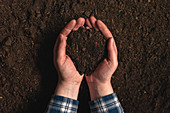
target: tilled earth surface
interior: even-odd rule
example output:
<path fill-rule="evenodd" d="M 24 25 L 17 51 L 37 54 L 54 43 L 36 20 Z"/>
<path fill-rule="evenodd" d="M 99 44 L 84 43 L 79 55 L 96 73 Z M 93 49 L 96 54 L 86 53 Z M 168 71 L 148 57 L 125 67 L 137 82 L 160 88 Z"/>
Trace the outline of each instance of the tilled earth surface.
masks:
<path fill-rule="evenodd" d="M 67 22 L 74 18 L 82 17 L 86 18 L 94 15 L 97 19 L 101 19 L 108 27 L 111 31 L 115 39 L 118 50 L 118 54 L 119 66 L 112 78 L 112 83 L 114 90 L 117 94 L 124 110 L 127 113 L 169 113 L 169 96 L 168 92 L 169 84 L 169 55 L 170 51 L 169 46 L 170 45 L 169 38 L 169 5 L 168 0 L 0 0 L 0 112 L 5 113 L 35 113 L 43 113 L 45 110 L 54 91 L 57 81 L 57 74 L 53 65 L 53 47 L 58 34 L 63 29 Z M 80 100 L 78 113 L 89 113 L 88 101 L 90 100 L 88 88 L 84 79 L 80 89 L 79 100 Z M 90 43 L 85 50 L 92 52 L 88 47 L 91 46 L 95 46 L 95 41 Z M 76 45 L 80 46 L 79 40 L 74 40 Z M 74 54 L 74 50 L 70 48 L 69 52 Z M 78 31 L 81 36 L 81 30 L 78 30 Z M 98 42 L 102 42 L 100 37 Z M 95 61 L 99 61 L 100 59 L 95 59 Z M 103 53 L 97 53 L 101 54 L 101 58 Z M 82 62 L 78 60 L 75 62 Z M 88 64 L 88 61 L 84 63 Z"/>

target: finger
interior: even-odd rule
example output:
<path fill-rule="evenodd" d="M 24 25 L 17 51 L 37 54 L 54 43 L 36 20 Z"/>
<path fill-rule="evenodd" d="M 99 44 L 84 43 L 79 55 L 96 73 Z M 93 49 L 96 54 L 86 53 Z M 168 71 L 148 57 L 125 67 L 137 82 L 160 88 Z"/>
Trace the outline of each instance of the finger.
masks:
<path fill-rule="evenodd" d="M 95 29 L 96 30 L 98 31 L 99 30 L 97 25 L 96 24 L 97 21 L 95 17 L 93 16 L 90 17 L 90 22 L 91 24 Z"/>
<path fill-rule="evenodd" d="M 113 37 L 110 31 L 107 27 L 101 20 L 97 20 L 97 25 L 99 29 L 106 38 L 107 39 L 111 38 L 112 37 Z"/>
<path fill-rule="evenodd" d="M 114 39 L 113 38 L 109 38 L 108 41 L 107 47 L 108 51 L 108 61 L 112 61 L 110 62 L 115 63 L 117 62 L 117 48 L 115 48 L 114 43 Z"/>
<path fill-rule="evenodd" d="M 66 43 L 67 37 L 61 34 L 59 35 L 57 41 L 58 39 L 58 42 L 56 46 L 56 57 L 59 59 L 61 59 L 65 57 L 66 53 Z"/>
<path fill-rule="evenodd" d="M 97 20 L 97 25 L 99 29 L 106 38 L 107 39 L 113 38 L 111 39 L 113 39 L 113 43 L 114 49 L 116 52 L 117 54 L 117 49 L 116 44 L 111 32 L 110 31 L 107 27 L 101 20 Z"/>
<path fill-rule="evenodd" d="M 75 27 L 72 29 L 75 31 L 79 29 L 79 27 L 83 26 L 85 22 L 85 19 L 81 17 L 78 19 L 77 19 Z"/>
<path fill-rule="evenodd" d="M 63 36 L 65 35 L 60 34 L 57 39 L 53 50 L 54 56 L 54 64 L 55 64 L 57 59 L 58 59 L 62 60 L 60 59 L 64 58 L 66 51 L 65 53 L 66 49 L 65 51 L 66 45 L 66 41 L 67 37 Z"/>
<path fill-rule="evenodd" d="M 71 31 L 72 31 L 76 24 L 76 20 L 74 19 L 70 21 L 61 32 L 60 34 L 64 35 L 66 38 Z"/>
<path fill-rule="evenodd" d="M 86 22 L 87 27 L 92 28 L 92 26 L 89 19 L 87 17 Z"/>

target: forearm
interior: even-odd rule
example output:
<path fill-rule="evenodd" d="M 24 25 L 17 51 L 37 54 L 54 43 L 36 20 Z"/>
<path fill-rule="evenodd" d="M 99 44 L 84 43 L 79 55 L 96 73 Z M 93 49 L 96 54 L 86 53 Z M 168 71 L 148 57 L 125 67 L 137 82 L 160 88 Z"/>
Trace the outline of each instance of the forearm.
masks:
<path fill-rule="evenodd" d="M 72 99 L 77 100 L 79 89 L 80 85 L 75 85 L 66 83 L 68 84 L 65 83 L 59 82 L 58 82 L 55 92 L 55 95 L 57 95 L 65 97 Z"/>
<path fill-rule="evenodd" d="M 94 82 L 92 83 L 88 83 L 89 87 L 90 94 L 91 98 L 91 100 L 95 100 L 110 94 L 114 93 L 113 89 L 110 82 L 106 83 L 100 83 Z"/>

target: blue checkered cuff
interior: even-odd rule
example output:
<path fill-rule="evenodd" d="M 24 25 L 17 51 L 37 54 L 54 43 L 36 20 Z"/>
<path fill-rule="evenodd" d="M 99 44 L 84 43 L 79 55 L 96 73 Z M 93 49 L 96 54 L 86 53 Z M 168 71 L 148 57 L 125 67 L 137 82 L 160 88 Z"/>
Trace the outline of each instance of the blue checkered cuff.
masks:
<path fill-rule="evenodd" d="M 75 100 L 61 96 L 55 95 L 53 95 L 53 96 L 48 107 L 48 109 L 47 113 L 77 113 L 78 106 L 78 102 L 79 101 Z"/>
<path fill-rule="evenodd" d="M 124 113 L 123 108 L 122 108 L 120 103 L 115 93 L 113 94 L 108 95 L 96 100 L 89 102 L 90 107 L 91 111 L 91 113 Z"/>

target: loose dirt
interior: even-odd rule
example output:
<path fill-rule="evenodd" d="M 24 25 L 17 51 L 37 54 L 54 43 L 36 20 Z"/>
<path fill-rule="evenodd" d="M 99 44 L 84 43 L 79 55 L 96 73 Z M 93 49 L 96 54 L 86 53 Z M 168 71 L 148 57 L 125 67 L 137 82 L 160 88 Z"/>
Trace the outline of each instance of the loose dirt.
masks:
<path fill-rule="evenodd" d="M 80 74 L 84 74 L 82 73 L 89 75 L 95 70 L 97 66 L 103 59 L 107 57 L 106 39 L 105 38 L 98 30 L 98 32 L 93 29 L 86 30 L 85 28 L 80 28 L 79 30 L 71 33 L 68 38 L 67 42 L 67 55 L 69 55 L 73 61 L 73 62 L 75 65 Z"/>

